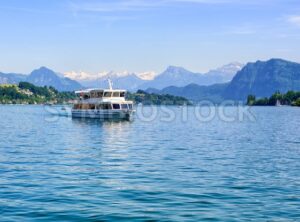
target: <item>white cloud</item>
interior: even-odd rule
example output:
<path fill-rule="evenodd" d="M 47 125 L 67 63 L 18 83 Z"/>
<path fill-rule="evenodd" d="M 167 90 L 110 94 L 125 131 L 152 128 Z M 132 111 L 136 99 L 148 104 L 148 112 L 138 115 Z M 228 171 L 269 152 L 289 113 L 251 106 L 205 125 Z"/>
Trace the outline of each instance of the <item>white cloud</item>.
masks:
<path fill-rule="evenodd" d="M 289 16 L 287 20 L 289 23 L 296 25 L 300 27 L 300 16 L 298 15 L 292 15 L 294 16 Z"/>

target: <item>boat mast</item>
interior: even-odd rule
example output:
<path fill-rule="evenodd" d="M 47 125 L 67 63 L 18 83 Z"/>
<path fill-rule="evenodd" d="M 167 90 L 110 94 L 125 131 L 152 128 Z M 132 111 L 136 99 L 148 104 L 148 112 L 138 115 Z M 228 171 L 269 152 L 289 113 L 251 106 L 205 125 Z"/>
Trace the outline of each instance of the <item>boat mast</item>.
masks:
<path fill-rule="evenodd" d="M 111 79 L 108 79 L 109 89 L 112 90 L 113 89 L 112 86 L 113 85 Z"/>

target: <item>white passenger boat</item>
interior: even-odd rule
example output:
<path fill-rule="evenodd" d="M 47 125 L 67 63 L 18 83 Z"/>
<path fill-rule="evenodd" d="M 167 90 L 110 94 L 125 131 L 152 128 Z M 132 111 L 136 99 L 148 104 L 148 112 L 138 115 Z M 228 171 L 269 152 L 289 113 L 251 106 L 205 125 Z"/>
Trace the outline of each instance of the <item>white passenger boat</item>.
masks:
<path fill-rule="evenodd" d="M 125 99 L 126 94 L 126 90 L 113 89 L 111 81 L 109 79 L 109 89 L 90 89 L 78 91 L 75 92 L 79 99 L 74 105 L 72 109 L 72 117 L 77 118 L 87 118 L 104 119 L 102 120 L 109 119 L 118 119 L 131 120 L 135 111 L 134 112 L 133 106 L 133 102 Z"/>

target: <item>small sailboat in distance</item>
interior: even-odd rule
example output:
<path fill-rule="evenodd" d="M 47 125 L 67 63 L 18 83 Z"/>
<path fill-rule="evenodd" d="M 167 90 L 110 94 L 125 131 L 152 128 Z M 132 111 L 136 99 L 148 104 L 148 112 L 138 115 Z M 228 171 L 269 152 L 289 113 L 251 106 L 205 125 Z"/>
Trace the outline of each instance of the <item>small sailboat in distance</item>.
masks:
<path fill-rule="evenodd" d="M 282 106 L 280 100 L 277 99 L 276 102 L 275 106 L 279 107 Z"/>

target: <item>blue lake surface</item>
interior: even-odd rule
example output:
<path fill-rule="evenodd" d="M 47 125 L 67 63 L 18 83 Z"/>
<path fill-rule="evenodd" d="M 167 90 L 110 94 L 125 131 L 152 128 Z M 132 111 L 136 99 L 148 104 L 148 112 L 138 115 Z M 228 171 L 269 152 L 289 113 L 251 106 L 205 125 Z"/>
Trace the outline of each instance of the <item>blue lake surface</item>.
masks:
<path fill-rule="evenodd" d="M 249 120 L 226 122 L 217 117 L 207 122 L 199 121 L 191 114 L 193 107 L 188 108 L 188 119 L 177 118 L 181 114 L 181 107 L 170 107 L 176 118 L 164 122 L 161 117 L 167 113 L 159 108 L 158 117 L 151 121 L 147 121 L 137 118 L 132 122 L 103 122 L 92 120 L 71 119 L 66 117 L 55 117 L 49 114 L 43 106 L 0 106 L 0 221 L 180 221 L 300 221 L 300 109 L 289 107 L 253 107 L 251 111 L 255 117 L 254 121 Z M 226 114 L 235 114 L 235 107 L 226 107 Z"/>

